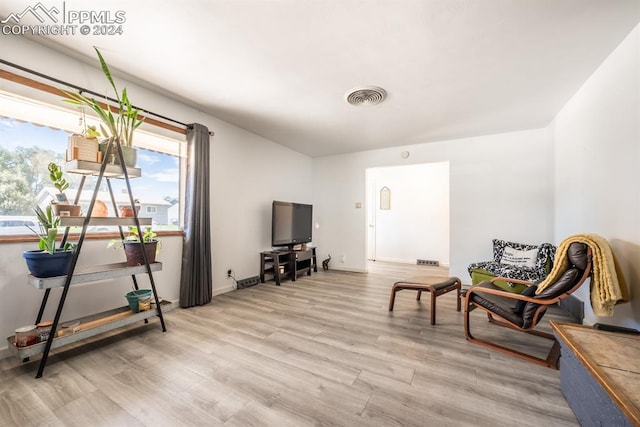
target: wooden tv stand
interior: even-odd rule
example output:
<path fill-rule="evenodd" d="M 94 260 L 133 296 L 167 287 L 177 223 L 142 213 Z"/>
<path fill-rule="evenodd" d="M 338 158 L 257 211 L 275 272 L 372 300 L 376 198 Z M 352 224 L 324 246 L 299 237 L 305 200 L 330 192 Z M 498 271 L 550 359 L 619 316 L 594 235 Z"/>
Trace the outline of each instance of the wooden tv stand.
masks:
<path fill-rule="evenodd" d="M 266 280 L 266 276 L 270 274 L 278 287 L 282 280 L 287 278 L 295 281 L 298 276 L 305 273 L 310 276 L 313 269 L 317 273 L 317 268 L 316 247 L 311 247 L 304 250 L 288 250 L 290 249 L 265 251 L 260 253 L 260 279 L 263 284 Z"/>

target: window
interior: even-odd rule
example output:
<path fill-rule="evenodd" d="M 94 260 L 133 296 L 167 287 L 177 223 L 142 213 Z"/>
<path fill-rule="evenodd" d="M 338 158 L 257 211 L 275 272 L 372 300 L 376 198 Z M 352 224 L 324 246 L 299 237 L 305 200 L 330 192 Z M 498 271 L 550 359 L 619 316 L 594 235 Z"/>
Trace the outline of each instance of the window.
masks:
<path fill-rule="evenodd" d="M 28 224 L 37 224 L 33 209 L 36 205 L 45 206 L 52 200 L 57 192 L 50 181 L 47 168 L 50 161 L 63 165 L 66 159 L 67 141 L 75 126 L 78 130 L 83 119 L 81 112 L 70 111 L 54 106 L 39 103 L 0 92 L 0 203 L 0 235 L 30 234 Z M 183 161 L 180 152 L 183 141 L 153 134 L 147 131 L 137 130 L 134 141 L 137 151 L 137 167 L 142 170 L 142 177 L 130 180 L 133 194 L 140 204 L 145 215 L 151 217 L 156 230 L 180 230 L 180 183 Z M 116 205 L 129 204 L 125 180 L 111 179 Z M 96 177 L 87 177 L 79 202 L 85 213 L 97 181 Z M 82 176 L 73 174 L 64 174 L 71 186 L 65 192 L 69 200 L 75 200 Z M 109 217 L 115 215 L 106 180 L 102 181 L 98 197 L 107 205 Z M 90 232 L 111 231 L 105 227 L 94 228 Z M 88 124 L 92 123 L 92 118 L 86 118 Z"/>

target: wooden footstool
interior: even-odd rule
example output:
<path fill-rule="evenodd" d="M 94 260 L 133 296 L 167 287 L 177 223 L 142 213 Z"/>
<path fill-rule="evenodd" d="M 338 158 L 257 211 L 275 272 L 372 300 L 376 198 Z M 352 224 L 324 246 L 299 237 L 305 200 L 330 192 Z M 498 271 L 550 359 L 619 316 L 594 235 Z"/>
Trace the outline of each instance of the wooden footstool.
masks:
<path fill-rule="evenodd" d="M 406 280 L 397 282 L 393 285 L 390 297 L 389 307 L 389 311 L 393 310 L 395 300 L 395 296 L 398 291 L 407 289 L 410 290 L 417 290 L 417 295 L 416 300 L 420 300 L 422 291 L 427 291 L 431 293 L 431 325 L 434 325 L 436 321 L 436 298 L 439 296 L 454 290 L 457 290 L 456 302 L 457 300 L 457 312 L 461 311 L 461 303 L 460 299 L 461 285 L 460 279 L 456 277 L 451 277 L 445 281 L 433 284 L 425 283 L 430 280 L 426 278 L 413 278 Z"/>

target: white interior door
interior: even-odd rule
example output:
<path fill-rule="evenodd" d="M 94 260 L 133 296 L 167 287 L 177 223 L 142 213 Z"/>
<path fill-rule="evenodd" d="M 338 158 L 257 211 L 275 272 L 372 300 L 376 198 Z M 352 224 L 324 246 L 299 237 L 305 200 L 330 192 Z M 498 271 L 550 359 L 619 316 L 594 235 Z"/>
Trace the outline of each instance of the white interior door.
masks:
<path fill-rule="evenodd" d="M 367 177 L 367 189 L 368 187 L 367 196 L 367 259 L 375 261 L 376 257 L 376 216 L 377 196 L 375 178 L 374 180 L 368 172 Z"/>

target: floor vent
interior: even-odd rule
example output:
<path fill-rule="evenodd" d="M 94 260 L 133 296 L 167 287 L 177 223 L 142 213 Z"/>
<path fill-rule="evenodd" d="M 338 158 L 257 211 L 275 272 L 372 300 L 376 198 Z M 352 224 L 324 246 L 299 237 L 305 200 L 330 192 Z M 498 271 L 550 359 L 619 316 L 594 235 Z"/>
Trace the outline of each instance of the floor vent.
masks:
<path fill-rule="evenodd" d="M 439 261 L 433 260 L 428 260 L 418 259 L 417 261 L 417 265 L 434 266 L 439 266 Z"/>
<path fill-rule="evenodd" d="M 241 279 L 237 281 L 237 288 L 239 289 L 248 287 L 256 285 L 260 282 L 259 276 L 253 276 L 255 277 L 244 278 L 246 279 Z"/>

